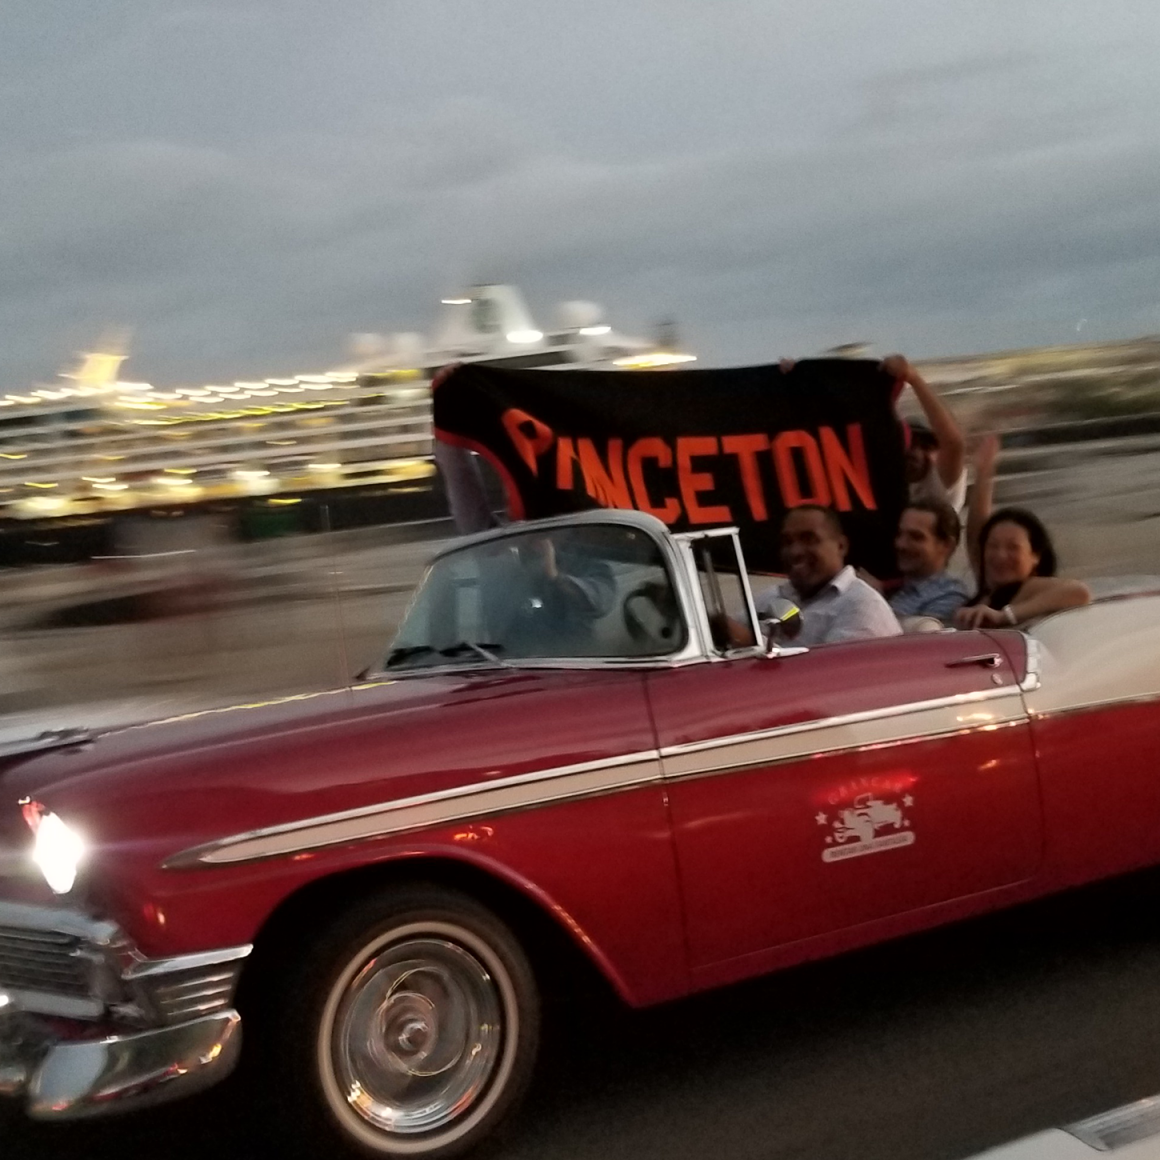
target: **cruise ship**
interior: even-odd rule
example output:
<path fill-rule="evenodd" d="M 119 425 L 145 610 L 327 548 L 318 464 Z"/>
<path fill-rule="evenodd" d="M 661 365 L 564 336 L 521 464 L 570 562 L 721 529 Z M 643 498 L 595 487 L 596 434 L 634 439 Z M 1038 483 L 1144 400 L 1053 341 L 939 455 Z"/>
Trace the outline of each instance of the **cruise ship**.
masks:
<path fill-rule="evenodd" d="M 563 303 L 555 330 L 539 329 L 520 292 L 510 285 L 484 285 L 442 300 L 438 325 L 428 341 L 418 334 L 400 334 L 377 340 L 360 361 L 320 373 L 166 389 L 120 378 L 121 352 L 86 354 L 78 368 L 51 385 L 0 396 L 0 517 L 11 531 L 15 521 L 93 520 L 114 513 L 244 499 L 266 506 L 299 504 L 306 498 L 421 480 L 433 473 L 430 380 L 436 369 L 454 360 L 517 368 L 656 369 L 693 361 L 669 339 L 659 342 L 622 335 L 605 322 L 600 307 L 586 302 Z"/>

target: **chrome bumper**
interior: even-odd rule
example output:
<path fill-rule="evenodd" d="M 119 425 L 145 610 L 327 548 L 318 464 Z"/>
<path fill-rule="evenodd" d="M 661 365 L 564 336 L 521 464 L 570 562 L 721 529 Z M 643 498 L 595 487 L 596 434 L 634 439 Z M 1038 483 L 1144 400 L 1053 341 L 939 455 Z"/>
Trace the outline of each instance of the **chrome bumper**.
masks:
<path fill-rule="evenodd" d="M 75 911 L 32 906 L 0 900 L 0 1095 L 21 1098 L 31 1116 L 41 1119 L 79 1117 L 121 1110 L 182 1097 L 224 1079 L 236 1064 L 241 1042 L 240 1018 L 232 1003 L 241 969 L 252 948 L 246 945 L 152 960 L 142 956 L 115 925 Z"/>
<path fill-rule="evenodd" d="M 0 1095 L 22 1099 L 30 1117 L 43 1120 L 77 1118 L 142 1107 L 190 1095 L 226 1077 L 236 1065 L 241 1041 L 240 1016 L 232 1009 L 171 1026 L 87 1040 L 63 1040 L 53 1037 L 43 1023 L 8 1006 L 0 1007 Z"/>

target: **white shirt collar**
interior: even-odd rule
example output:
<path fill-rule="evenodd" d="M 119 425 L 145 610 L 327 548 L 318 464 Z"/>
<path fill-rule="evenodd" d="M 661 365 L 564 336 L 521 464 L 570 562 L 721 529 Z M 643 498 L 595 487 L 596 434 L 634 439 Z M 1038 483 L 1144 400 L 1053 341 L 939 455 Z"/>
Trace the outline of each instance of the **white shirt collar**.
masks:
<path fill-rule="evenodd" d="M 842 569 L 831 581 L 829 586 L 834 588 L 840 594 L 845 593 L 856 580 L 856 572 L 852 566 L 846 565 Z"/>
<path fill-rule="evenodd" d="M 845 593 L 857 579 L 854 568 L 847 564 L 837 573 L 833 579 L 825 584 L 816 592 L 808 598 L 800 595 L 791 583 L 787 579 L 786 584 L 792 594 L 799 602 L 804 603 L 816 600 L 827 592 L 831 590 L 840 595 Z"/>

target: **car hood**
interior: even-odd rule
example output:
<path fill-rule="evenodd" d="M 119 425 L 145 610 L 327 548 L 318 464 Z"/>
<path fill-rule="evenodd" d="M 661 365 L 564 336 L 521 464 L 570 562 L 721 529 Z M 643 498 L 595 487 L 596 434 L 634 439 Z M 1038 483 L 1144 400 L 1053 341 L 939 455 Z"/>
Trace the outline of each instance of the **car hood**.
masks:
<path fill-rule="evenodd" d="M 65 747 L 19 756 L 0 768 L 0 832 L 20 825 L 18 802 L 30 797 L 63 817 L 108 852 L 142 842 L 171 852 L 215 837 L 452 788 L 489 776 L 481 761 L 515 757 L 511 746 L 513 713 L 506 704 L 538 692 L 537 706 L 554 705 L 551 750 L 558 760 L 591 760 L 586 698 L 613 683 L 641 680 L 634 673 L 503 669 L 430 674 L 362 684 L 352 688 L 198 712 L 115 730 Z M 520 752 L 536 753 L 524 729 Z"/>

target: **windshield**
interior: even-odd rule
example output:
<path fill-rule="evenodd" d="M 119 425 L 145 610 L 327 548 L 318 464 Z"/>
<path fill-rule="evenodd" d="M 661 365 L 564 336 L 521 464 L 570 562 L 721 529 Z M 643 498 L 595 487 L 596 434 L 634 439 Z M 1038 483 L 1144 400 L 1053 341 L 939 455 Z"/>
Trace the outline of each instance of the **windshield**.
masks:
<path fill-rule="evenodd" d="M 385 667 L 392 670 L 450 664 L 504 664 L 525 659 L 608 658 L 621 659 L 663 656 L 680 650 L 687 635 L 669 572 L 659 545 L 643 531 L 625 526 L 587 524 L 509 535 L 451 552 L 435 561 L 417 593 L 387 657 Z"/>

